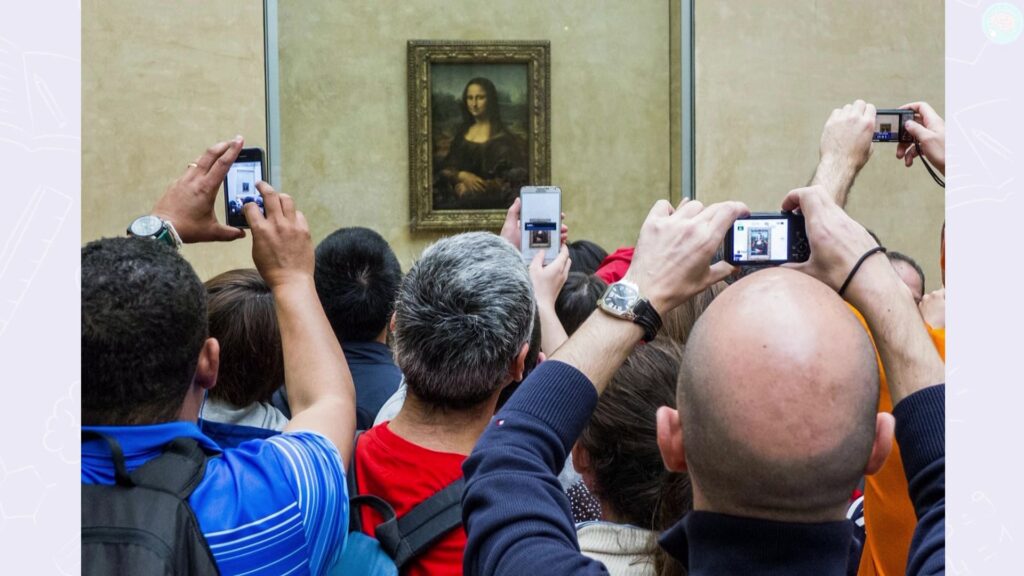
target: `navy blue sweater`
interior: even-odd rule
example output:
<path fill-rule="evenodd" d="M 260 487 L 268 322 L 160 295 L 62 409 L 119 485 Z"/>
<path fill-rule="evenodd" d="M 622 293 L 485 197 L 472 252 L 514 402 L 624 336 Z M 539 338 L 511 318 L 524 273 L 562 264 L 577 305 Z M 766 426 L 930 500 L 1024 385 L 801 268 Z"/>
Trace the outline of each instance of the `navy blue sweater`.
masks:
<path fill-rule="evenodd" d="M 468 537 L 464 558 L 464 574 L 548 575 L 608 574 L 603 564 L 580 554 L 569 505 L 556 476 L 598 402 L 592 383 L 574 367 L 555 361 L 540 364 L 490 424 L 463 467 L 467 484 L 463 500 L 464 524 Z M 662 547 L 689 566 L 690 575 L 738 573 L 847 574 L 852 530 L 850 523 L 797 524 L 756 520 L 694 511 L 662 537 Z M 895 407 L 896 432 L 919 521 L 910 553 L 908 574 L 944 574 L 944 386 L 933 386 L 909 397 Z"/>

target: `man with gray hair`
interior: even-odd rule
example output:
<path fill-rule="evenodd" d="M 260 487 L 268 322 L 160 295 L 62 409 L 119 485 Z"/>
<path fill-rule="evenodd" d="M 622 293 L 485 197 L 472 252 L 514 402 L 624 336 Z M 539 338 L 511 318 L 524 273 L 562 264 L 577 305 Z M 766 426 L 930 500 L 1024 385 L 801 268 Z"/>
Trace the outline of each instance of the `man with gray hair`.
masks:
<path fill-rule="evenodd" d="M 391 505 L 399 518 L 426 500 L 462 478 L 461 465 L 494 414 L 500 393 L 507 385 L 523 378 L 534 319 L 534 299 L 529 275 L 518 251 L 497 235 L 479 232 L 445 238 L 428 247 L 404 278 L 399 291 L 392 323 L 396 361 L 404 375 L 408 391 L 403 406 L 395 417 L 372 428 L 358 437 L 353 468 L 359 494 L 379 496 Z M 460 524 L 401 567 L 404 574 L 461 574 L 466 535 Z M 360 529 L 372 535 L 382 519 L 375 509 L 352 510 Z"/>

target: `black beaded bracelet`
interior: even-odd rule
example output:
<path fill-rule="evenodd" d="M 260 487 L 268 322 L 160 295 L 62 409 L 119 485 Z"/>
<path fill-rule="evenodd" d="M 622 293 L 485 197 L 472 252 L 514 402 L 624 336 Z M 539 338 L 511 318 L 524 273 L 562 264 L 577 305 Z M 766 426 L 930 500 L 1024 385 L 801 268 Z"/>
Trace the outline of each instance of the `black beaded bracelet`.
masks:
<path fill-rule="evenodd" d="M 847 288 L 855 275 L 866 259 L 874 254 L 887 252 L 886 248 L 882 246 L 877 246 L 872 248 L 863 254 L 853 267 L 846 279 L 838 291 L 838 294 L 842 297 Z"/>

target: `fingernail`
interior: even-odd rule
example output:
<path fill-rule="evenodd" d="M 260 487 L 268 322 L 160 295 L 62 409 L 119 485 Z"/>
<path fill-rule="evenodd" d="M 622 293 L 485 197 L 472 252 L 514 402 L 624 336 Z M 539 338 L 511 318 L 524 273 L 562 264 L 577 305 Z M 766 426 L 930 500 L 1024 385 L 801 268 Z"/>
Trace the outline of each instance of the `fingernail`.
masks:
<path fill-rule="evenodd" d="M 239 142 L 243 141 L 243 137 L 241 134 L 237 134 L 234 138 L 235 141 L 239 141 Z"/>

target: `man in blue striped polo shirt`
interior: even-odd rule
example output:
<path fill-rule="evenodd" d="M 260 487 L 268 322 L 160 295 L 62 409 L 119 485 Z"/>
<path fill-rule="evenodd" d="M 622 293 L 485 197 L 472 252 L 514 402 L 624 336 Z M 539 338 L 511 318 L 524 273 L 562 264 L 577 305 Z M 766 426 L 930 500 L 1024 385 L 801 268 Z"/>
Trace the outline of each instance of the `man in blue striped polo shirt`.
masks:
<path fill-rule="evenodd" d="M 154 238 L 105 239 L 90 243 L 82 249 L 82 427 L 114 438 L 121 446 L 129 472 L 162 453 L 163 446 L 177 437 L 194 438 L 209 456 L 204 478 L 188 499 L 221 574 L 273 575 L 325 574 L 341 555 L 349 516 L 344 472 L 351 458 L 355 419 L 355 398 L 350 372 L 315 292 L 313 249 L 306 221 L 289 197 L 260 182 L 266 216 L 253 203 L 244 207 L 252 231 L 254 263 L 273 292 L 281 331 L 286 380 L 294 416 L 281 435 L 223 450 L 199 431 L 196 421 L 206 393 L 216 382 L 219 348 L 216 340 L 207 337 L 205 290 L 189 264 L 163 241 L 177 234 L 183 242 L 230 240 L 244 236 L 243 231 L 218 224 L 213 208 L 220 182 L 242 148 L 242 138 L 212 146 L 167 191 L 153 210 L 171 234 L 154 234 Z M 88 441 L 82 445 L 82 483 L 114 484 L 114 466 L 109 447 L 103 441 Z"/>

